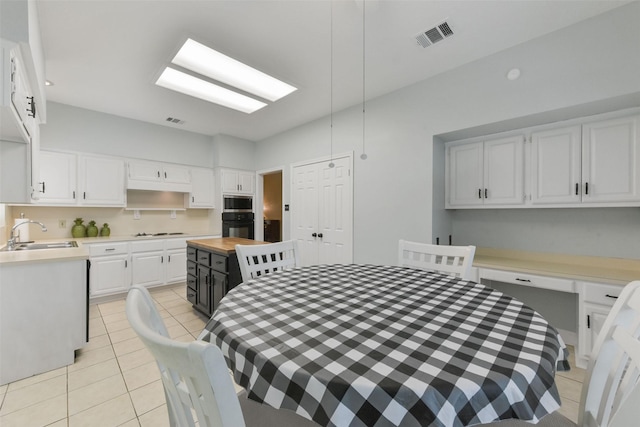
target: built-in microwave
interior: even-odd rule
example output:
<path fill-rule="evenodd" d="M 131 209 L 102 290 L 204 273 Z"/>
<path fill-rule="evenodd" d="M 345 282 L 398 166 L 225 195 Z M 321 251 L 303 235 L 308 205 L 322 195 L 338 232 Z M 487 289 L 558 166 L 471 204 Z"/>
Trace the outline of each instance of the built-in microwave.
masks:
<path fill-rule="evenodd" d="M 250 196 L 228 195 L 223 195 L 223 212 L 253 212 L 253 198 Z"/>

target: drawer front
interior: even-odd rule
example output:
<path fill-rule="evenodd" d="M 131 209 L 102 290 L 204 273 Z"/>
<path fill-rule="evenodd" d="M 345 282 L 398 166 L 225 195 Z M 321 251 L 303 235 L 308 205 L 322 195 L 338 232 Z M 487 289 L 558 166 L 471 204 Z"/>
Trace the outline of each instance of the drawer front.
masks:
<path fill-rule="evenodd" d="M 89 245 L 89 250 L 90 256 L 112 255 L 119 254 L 127 254 L 129 250 L 129 244 L 126 242 L 118 242 L 120 243 L 106 244 L 93 244 Z"/>
<path fill-rule="evenodd" d="M 199 249 L 197 251 L 197 262 L 202 265 L 209 267 L 211 264 L 211 254 L 210 252 Z"/>
<path fill-rule="evenodd" d="M 160 251 L 164 250 L 164 244 L 162 240 L 147 240 L 143 241 L 137 241 L 131 243 L 131 251 L 135 253 L 136 252 Z"/>
<path fill-rule="evenodd" d="M 197 274 L 197 264 L 194 262 L 190 260 L 188 260 L 187 263 L 187 273 L 191 275 L 196 276 Z"/>
<path fill-rule="evenodd" d="M 228 272 L 227 271 L 227 263 L 228 257 L 216 254 L 211 254 L 211 262 L 210 264 L 211 268 L 215 270 L 224 273 Z"/>
<path fill-rule="evenodd" d="M 584 283 L 583 288 L 584 301 L 599 304 L 610 306 L 613 306 L 622 291 L 623 287 L 621 286 L 590 283 Z"/>
<path fill-rule="evenodd" d="M 196 248 L 189 246 L 187 248 L 187 259 L 194 262 L 197 262 L 197 252 Z"/>
<path fill-rule="evenodd" d="M 189 275 L 187 278 L 186 296 L 188 301 L 192 304 L 195 305 L 197 302 L 196 281 L 195 277 Z"/>
<path fill-rule="evenodd" d="M 165 240 L 165 249 L 182 249 L 186 247 L 186 238 L 177 238 L 175 239 L 169 239 Z"/>
<path fill-rule="evenodd" d="M 479 279 L 486 279 L 525 286 L 547 289 L 564 292 L 575 293 L 575 282 L 569 279 L 565 279 L 521 273 L 512 272 L 500 270 L 480 269 L 479 272 Z"/>

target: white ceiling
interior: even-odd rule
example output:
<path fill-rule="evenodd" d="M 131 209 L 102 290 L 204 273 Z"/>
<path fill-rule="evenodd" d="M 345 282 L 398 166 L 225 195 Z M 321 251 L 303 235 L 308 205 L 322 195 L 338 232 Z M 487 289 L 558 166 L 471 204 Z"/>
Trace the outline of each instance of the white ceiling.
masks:
<path fill-rule="evenodd" d="M 56 85 L 47 88 L 47 100 L 209 135 L 224 134 L 257 141 L 347 107 L 361 103 L 363 98 L 363 0 L 319 1 L 293 0 L 224 1 L 220 0 L 83 0 L 37 0 L 46 65 L 46 77 Z M 434 1 L 366 0 L 364 21 L 365 31 L 365 97 L 371 99 L 620 6 L 629 1 L 542 1 Z M 227 109 L 156 86 L 154 82 L 188 36 L 299 88 L 296 92 L 250 115 Z M 414 36 L 444 20 L 448 20 L 455 32 L 454 36 L 428 48 L 418 47 Z M 184 125 L 167 124 L 166 117 L 182 118 Z"/>

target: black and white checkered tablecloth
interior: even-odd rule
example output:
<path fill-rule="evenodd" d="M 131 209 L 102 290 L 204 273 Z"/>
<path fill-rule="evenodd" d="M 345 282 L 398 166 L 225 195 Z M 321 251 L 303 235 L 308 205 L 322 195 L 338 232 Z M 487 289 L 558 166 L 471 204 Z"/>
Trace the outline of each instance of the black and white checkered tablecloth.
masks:
<path fill-rule="evenodd" d="M 517 418 L 534 422 L 560 407 L 560 398 L 554 382 L 556 367 L 566 366 L 566 349 L 556 331 L 536 312 L 514 299 L 483 285 L 437 274 L 403 267 L 364 265 L 319 265 L 274 273 L 238 286 L 226 296 L 200 336 L 220 346 L 238 384 L 246 388 L 250 398 L 273 407 L 289 409 L 324 426 L 461 426 L 490 422 L 498 419 Z"/>

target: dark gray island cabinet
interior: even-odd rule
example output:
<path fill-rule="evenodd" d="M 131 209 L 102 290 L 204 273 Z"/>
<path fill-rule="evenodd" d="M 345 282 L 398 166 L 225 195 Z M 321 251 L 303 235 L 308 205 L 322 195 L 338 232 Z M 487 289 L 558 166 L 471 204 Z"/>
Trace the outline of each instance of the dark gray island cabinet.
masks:
<path fill-rule="evenodd" d="M 210 317 L 226 293 L 242 282 L 240 270 L 235 250 L 235 244 L 264 244 L 264 242 L 240 238 L 227 237 L 187 241 L 187 299 L 192 303 L 194 308 Z"/>

